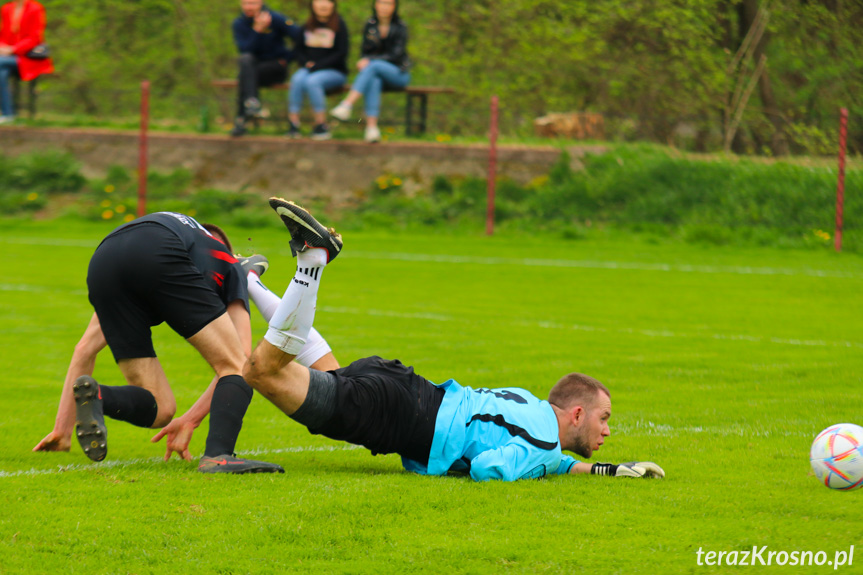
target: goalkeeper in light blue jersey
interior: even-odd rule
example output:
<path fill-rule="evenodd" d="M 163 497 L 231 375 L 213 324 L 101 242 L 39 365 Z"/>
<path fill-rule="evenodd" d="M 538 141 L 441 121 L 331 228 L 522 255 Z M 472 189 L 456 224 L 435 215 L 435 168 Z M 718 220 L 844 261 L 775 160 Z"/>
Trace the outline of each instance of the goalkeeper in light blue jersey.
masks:
<path fill-rule="evenodd" d="M 610 434 L 611 399 L 609 390 L 601 382 L 577 372 L 565 376 L 553 387 L 546 402 L 519 388 L 492 389 L 463 387 L 452 379 L 436 386 L 397 360 L 385 360 L 377 356 L 358 360 L 343 368 L 325 372 L 303 367 L 293 360 L 307 342 L 314 318 L 318 289 L 324 269 L 342 250 L 341 236 L 320 224 L 303 208 L 279 198 L 269 200 L 291 234 L 290 246 L 298 261 L 297 271 L 270 320 L 267 334 L 254 350 L 244 370 L 245 380 L 293 419 L 305 425 L 310 432 L 364 446 L 374 453 L 399 453 L 405 469 L 422 474 L 466 473 L 478 481 L 497 479 L 508 481 L 557 474 L 577 473 L 637 477 L 664 477 L 664 471 L 651 461 L 616 464 L 580 462 L 562 452 L 567 450 L 588 459 Z"/>

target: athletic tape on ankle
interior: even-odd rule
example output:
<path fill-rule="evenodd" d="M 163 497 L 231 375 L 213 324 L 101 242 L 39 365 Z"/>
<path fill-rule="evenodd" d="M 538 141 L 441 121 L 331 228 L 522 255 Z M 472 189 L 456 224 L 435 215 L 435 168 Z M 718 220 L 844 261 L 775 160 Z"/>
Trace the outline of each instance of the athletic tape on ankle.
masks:
<path fill-rule="evenodd" d="M 307 341 L 293 334 L 292 334 L 270 327 L 264 337 L 264 339 L 287 354 L 295 356 L 299 354 Z"/>

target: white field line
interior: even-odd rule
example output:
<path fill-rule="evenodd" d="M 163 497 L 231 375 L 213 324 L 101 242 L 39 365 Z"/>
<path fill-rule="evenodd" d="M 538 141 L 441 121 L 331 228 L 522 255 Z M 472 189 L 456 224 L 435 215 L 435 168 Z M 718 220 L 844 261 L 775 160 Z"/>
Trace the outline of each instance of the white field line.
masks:
<path fill-rule="evenodd" d="M 734 424 L 723 426 L 675 426 L 655 423 L 651 421 L 638 420 L 631 422 L 610 423 L 612 434 L 640 437 L 683 437 L 701 434 L 723 437 L 758 437 L 762 438 L 775 437 L 813 437 L 817 431 L 799 423 L 789 424 L 788 429 L 774 429 L 763 427 Z"/>
<path fill-rule="evenodd" d="M 666 438 L 699 436 L 716 437 L 764 438 L 811 437 L 815 432 L 799 424 L 789 424 L 789 429 L 774 429 L 736 424 L 724 426 L 675 426 L 655 423 L 651 421 L 637 420 L 630 423 L 624 422 L 612 425 L 612 433 L 633 437 L 661 437 Z M 8 478 L 53 475 L 79 471 L 90 471 L 129 467 L 142 464 L 155 465 L 163 462 L 163 457 L 153 457 L 128 460 L 116 460 L 93 463 L 73 464 L 47 469 L 34 469 L 14 471 L 0 471 L 0 479 Z M 288 453 L 336 452 L 363 449 L 362 446 L 349 445 L 292 447 L 275 449 L 266 449 L 260 448 L 244 452 L 238 455 L 248 457 L 269 456 Z"/>
<path fill-rule="evenodd" d="M 511 324 L 529 328 L 555 329 L 607 333 L 616 333 L 654 337 L 689 339 L 709 339 L 735 341 L 746 341 L 754 343 L 770 343 L 782 345 L 817 347 L 863 348 L 863 343 L 851 341 L 837 341 L 815 340 L 736 334 L 674 332 L 666 330 L 619 328 L 612 329 L 578 324 L 564 324 L 547 321 L 512 321 Z M 366 309 L 330 306 L 318 306 L 319 311 L 327 313 L 384 317 L 454 323 L 465 321 L 461 318 L 443 314 L 414 312 L 408 313 L 389 310 Z M 0 292 L 9 291 L 44 293 L 55 290 L 46 287 L 23 284 L 0 284 Z M 78 295 L 87 293 L 83 290 L 63 290 L 67 293 Z M 506 323 L 506 320 L 496 319 L 491 323 Z"/>
<path fill-rule="evenodd" d="M 863 348 L 863 343 L 851 341 L 838 341 L 814 340 L 733 334 L 676 332 L 664 330 L 621 328 L 607 328 L 575 324 L 564 324 L 546 321 L 517 321 L 495 320 L 488 323 L 508 323 L 528 328 L 556 329 L 605 333 L 617 333 L 655 338 L 709 339 L 758 343 L 769 343 L 781 345 L 815 347 Z M 438 314 L 416 313 L 404 313 L 387 310 L 371 310 L 355 308 L 320 306 L 318 311 L 325 313 L 391 317 L 405 319 L 427 320 L 441 322 L 464 322 L 462 318 Z M 476 323 L 476 319 L 471 319 L 470 323 Z"/>
<path fill-rule="evenodd" d="M 447 263 L 489 265 L 576 268 L 672 272 L 718 274 L 805 276 L 815 277 L 863 279 L 863 272 L 858 272 L 835 270 L 822 270 L 807 268 L 787 268 L 732 266 L 717 266 L 659 263 L 548 259 L 483 257 L 464 255 L 426 254 L 377 252 L 346 252 L 350 258 L 392 260 L 416 262 Z"/>
<path fill-rule="evenodd" d="M 859 279 L 863 278 L 863 272 L 835 270 L 823 270 L 807 268 L 788 268 L 733 266 L 718 266 L 660 263 L 526 258 L 483 257 L 464 255 L 350 251 L 344 257 L 364 259 L 391 260 L 417 262 L 543 267 L 649 271 L 718 274 L 803 276 L 831 278 L 842 278 Z M 0 243 L 95 248 L 99 242 L 85 239 L 79 240 L 44 238 L 11 238 L 0 238 Z"/>
<path fill-rule="evenodd" d="M 155 457 L 151 458 L 142 458 L 130 460 L 112 460 L 95 463 L 72 464 L 49 469 L 34 469 L 15 471 L 0 471 L 0 479 L 23 476 L 51 475 L 77 471 L 87 471 L 127 467 L 142 464 L 156 464 L 164 462 L 162 457 Z M 265 456 L 287 453 L 322 452 L 330 452 L 363 449 L 359 446 L 353 445 L 340 445 L 342 446 L 293 447 L 274 449 L 256 449 L 239 453 L 240 457 Z"/>

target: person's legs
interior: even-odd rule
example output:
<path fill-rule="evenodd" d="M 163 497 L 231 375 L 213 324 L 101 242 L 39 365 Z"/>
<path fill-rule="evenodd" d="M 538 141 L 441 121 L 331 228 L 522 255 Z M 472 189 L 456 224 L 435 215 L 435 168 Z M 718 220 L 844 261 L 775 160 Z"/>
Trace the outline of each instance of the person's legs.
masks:
<path fill-rule="evenodd" d="M 291 76 L 288 98 L 289 119 L 295 126 L 299 126 L 300 120 L 299 115 L 302 105 L 305 92 L 305 82 L 309 75 L 308 69 L 304 68 L 300 68 Z"/>
<path fill-rule="evenodd" d="M 17 57 L 13 56 L 0 56 L 0 116 L 9 117 L 13 117 L 14 113 L 13 100 L 11 92 L 10 83 L 9 79 L 13 71 L 17 70 Z"/>
<path fill-rule="evenodd" d="M 269 323 L 267 334 L 251 354 L 244 373 L 250 384 L 290 417 L 308 428 L 311 432 L 365 446 L 375 453 L 397 452 L 412 460 L 426 463 L 434 434 L 435 420 L 445 392 L 397 361 L 386 361 L 376 357 L 359 361 L 333 372 L 323 372 L 302 367 L 293 360 L 307 342 L 314 317 L 320 278 L 324 267 L 341 251 L 341 239 L 334 232 L 323 227 L 302 208 L 274 197 L 270 201 L 292 234 L 291 247 L 298 257 L 298 269 Z"/>
<path fill-rule="evenodd" d="M 269 322 L 269 328 L 264 338 L 255 349 L 246 365 L 244 374 L 250 384 L 288 415 L 292 415 L 304 402 L 308 393 L 310 376 L 309 369 L 298 364 L 293 361 L 307 343 L 314 319 L 317 295 L 324 267 L 337 256 L 341 248 L 341 238 L 336 233 L 321 226 L 307 211 L 292 203 L 278 198 L 271 198 L 270 203 L 280 216 L 291 233 L 290 249 L 297 254 L 297 271 Z"/>
<path fill-rule="evenodd" d="M 259 61 L 256 68 L 259 87 L 266 87 L 285 82 L 287 75 L 287 65 L 284 65 L 278 60 Z M 258 97 L 257 92 L 254 97 Z"/>
<path fill-rule="evenodd" d="M 346 80 L 346 76 L 337 70 L 329 69 L 315 71 L 309 74 L 305 86 L 306 93 L 309 97 L 312 108 L 315 113 L 321 113 L 325 112 L 326 104 L 326 92 L 333 90 L 343 85 Z"/>
<path fill-rule="evenodd" d="M 341 72 L 331 69 L 325 69 L 310 73 L 307 79 L 305 87 L 305 91 L 309 98 L 313 110 L 315 125 L 324 125 L 326 120 L 326 93 L 343 85 L 346 80 L 346 76 Z"/>
<path fill-rule="evenodd" d="M 384 88 L 393 89 L 403 89 L 410 83 L 410 73 L 402 70 L 397 66 L 389 62 L 381 60 L 372 60 L 357 76 L 347 97 L 332 111 L 333 115 L 341 119 L 346 119 L 341 116 L 349 116 L 351 108 L 362 96 L 365 100 L 365 112 L 367 121 L 369 125 L 377 126 L 377 119 L 379 115 L 381 97 L 381 93 Z"/>
<path fill-rule="evenodd" d="M 246 114 L 246 108 L 245 104 L 248 98 L 258 98 L 258 77 L 257 70 L 258 60 L 250 53 L 241 53 L 237 60 L 238 66 L 238 83 L 237 118 L 244 118 Z"/>
<path fill-rule="evenodd" d="M 310 370 L 293 361 L 307 343 L 314 318 L 319 281 L 327 259 L 324 251 L 319 249 L 307 250 L 297 255 L 298 270 L 269 322 L 269 328 L 264 338 L 254 350 L 246 366 L 245 375 L 250 384 L 286 414 L 290 416 L 304 403 L 309 387 Z"/>
<path fill-rule="evenodd" d="M 381 94 L 384 89 L 403 89 L 410 83 L 410 74 L 392 63 L 380 60 L 374 60 L 365 69 L 371 69 L 369 82 L 364 92 L 366 121 L 370 125 L 377 125 L 381 102 Z"/>
<path fill-rule="evenodd" d="M 294 360 L 301 365 L 322 371 L 336 369 L 340 367 L 332 352 L 331 348 L 323 337 L 313 326 L 304 346 Z M 265 286 L 257 274 L 250 271 L 247 279 L 248 283 L 249 296 L 265 320 L 270 321 L 279 305 L 281 298 Z"/>
<path fill-rule="evenodd" d="M 246 358 L 242 350 L 243 346 L 229 316 L 226 312 L 187 340 L 213 368 L 219 378 L 210 405 L 210 425 L 204 453 L 205 457 L 213 457 L 233 454 L 242 425 L 244 416 L 251 401 L 253 392 L 241 375 Z"/>
<path fill-rule="evenodd" d="M 125 359 L 118 361 L 118 366 L 129 385 L 117 387 L 100 386 L 104 405 L 105 415 L 143 427 L 158 428 L 168 425 L 176 411 L 176 401 L 163 368 L 156 357 L 142 357 L 144 358 Z M 136 414 L 145 412 L 154 402 L 157 407 L 154 414 L 147 416 L 153 419 L 148 423 L 142 419 L 137 422 L 133 420 Z"/>

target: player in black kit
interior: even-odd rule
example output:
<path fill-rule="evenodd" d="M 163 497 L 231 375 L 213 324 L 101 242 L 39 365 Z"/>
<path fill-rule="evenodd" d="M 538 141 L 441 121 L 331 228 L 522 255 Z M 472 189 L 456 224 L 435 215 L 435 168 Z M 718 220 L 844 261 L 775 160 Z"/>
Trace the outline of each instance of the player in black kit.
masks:
<path fill-rule="evenodd" d="M 166 461 L 174 451 L 185 460 L 191 460 L 188 448 L 193 431 L 209 413 L 211 425 L 198 471 L 219 473 L 284 472 L 278 465 L 234 457 L 234 448 L 253 392 L 240 374 L 251 348 L 251 333 L 246 274 L 232 251 L 224 232 L 214 226 L 203 226 L 191 217 L 179 213 L 161 212 L 139 218 L 114 230 L 99 245 L 90 262 L 87 279 L 90 301 L 96 311 L 75 353 L 86 358 L 80 366 L 70 366 L 70 373 L 78 372 L 64 386 L 54 430 L 35 447 L 34 451 L 68 450 L 73 420 L 79 443 L 90 459 L 100 462 L 107 455 L 107 433 L 104 416 L 142 427 L 163 428 L 152 440 L 167 437 Z M 207 389 L 187 412 L 174 420 L 176 404 L 169 382 L 153 348 L 151 327 L 165 322 L 194 346 L 217 374 Z M 91 376 L 96 355 L 107 343 L 129 386 L 101 386 Z"/>

